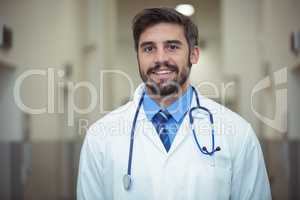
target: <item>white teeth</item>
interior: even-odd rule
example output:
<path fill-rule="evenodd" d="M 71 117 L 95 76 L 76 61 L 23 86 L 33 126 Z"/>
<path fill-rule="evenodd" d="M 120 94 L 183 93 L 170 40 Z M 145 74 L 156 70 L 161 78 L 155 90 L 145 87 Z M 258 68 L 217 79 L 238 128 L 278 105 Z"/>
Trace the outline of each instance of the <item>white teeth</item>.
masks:
<path fill-rule="evenodd" d="M 157 74 L 167 74 L 172 72 L 168 70 L 163 70 L 155 72 Z"/>

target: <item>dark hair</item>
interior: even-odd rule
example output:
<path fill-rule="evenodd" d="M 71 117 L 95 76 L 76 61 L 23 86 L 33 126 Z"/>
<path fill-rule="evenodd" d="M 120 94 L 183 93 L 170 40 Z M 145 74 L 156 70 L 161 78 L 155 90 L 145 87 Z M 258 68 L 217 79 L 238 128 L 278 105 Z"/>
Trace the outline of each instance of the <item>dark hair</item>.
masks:
<path fill-rule="evenodd" d="M 132 28 L 135 48 L 136 52 L 138 49 L 138 45 L 140 37 L 140 36 L 147 28 L 156 24 L 165 22 L 166 23 L 172 23 L 177 24 L 183 26 L 186 40 L 187 40 L 190 49 L 197 45 L 198 45 L 198 29 L 196 25 L 192 22 L 190 18 L 178 12 L 175 9 L 163 7 L 161 8 L 151 8 L 145 9 L 143 10 L 134 17 L 132 23 Z"/>

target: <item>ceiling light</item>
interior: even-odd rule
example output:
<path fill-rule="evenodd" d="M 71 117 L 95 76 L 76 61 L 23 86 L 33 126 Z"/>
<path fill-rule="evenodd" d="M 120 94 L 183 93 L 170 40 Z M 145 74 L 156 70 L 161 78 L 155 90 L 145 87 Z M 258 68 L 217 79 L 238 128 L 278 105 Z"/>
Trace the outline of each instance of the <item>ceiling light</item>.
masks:
<path fill-rule="evenodd" d="M 177 5 L 175 9 L 182 14 L 188 16 L 190 16 L 194 14 L 194 10 L 195 11 L 193 6 L 189 4 L 180 4 L 178 5 Z"/>

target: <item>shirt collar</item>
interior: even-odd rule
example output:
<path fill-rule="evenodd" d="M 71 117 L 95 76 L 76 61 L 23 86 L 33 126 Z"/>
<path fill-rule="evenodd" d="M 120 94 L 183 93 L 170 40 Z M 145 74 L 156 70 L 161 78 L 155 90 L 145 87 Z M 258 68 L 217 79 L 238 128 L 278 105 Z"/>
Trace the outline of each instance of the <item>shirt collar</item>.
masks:
<path fill-rule="evenodd" d="M 189 86 L 186 92 L 178 99 L 166 108 L 165 110 L 167 110 L 178 123 L 184 116 L 190 107 L 192 98 L 192 94 L 193 94 L 191 86 Z M 157 112 L 162 109 L 146 92 L 144 98 L 143 103 L 143 107 L 147 117 L 149 120 L 153 120 L 152 119 Z"/>

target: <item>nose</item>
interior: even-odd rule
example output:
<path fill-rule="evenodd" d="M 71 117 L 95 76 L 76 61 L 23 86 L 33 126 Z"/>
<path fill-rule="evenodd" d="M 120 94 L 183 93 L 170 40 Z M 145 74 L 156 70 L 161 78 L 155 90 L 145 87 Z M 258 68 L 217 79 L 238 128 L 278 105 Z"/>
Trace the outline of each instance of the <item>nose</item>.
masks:
<path fill-rule="evenodd" d="M 155 54 L 155 63 L 166 63 L 164 62 L 168 61 L 168 56 L 167 51 L 166 53 L 163 47 L 159 47 L 158 49 L 157 47 L 157 50 Z"/>

